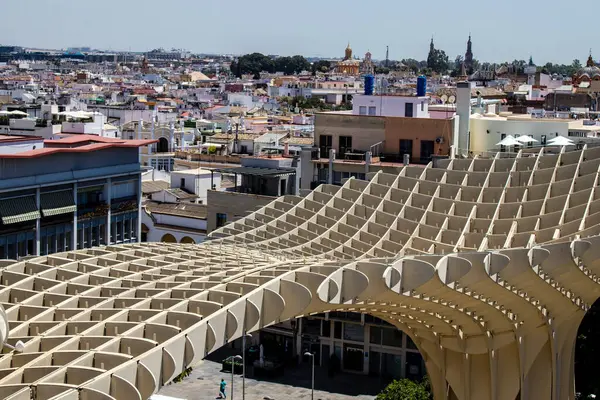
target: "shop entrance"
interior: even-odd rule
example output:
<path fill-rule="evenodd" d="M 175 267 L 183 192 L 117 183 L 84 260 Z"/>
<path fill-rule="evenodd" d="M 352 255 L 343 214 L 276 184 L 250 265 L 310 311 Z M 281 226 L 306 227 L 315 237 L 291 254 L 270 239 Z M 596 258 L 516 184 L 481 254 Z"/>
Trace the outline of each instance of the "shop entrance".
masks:
<path fill-rule="evenodd" d="M 343 359 L 344 363 L 344 369 L 348 371 L 359 372 L 363 372 L 363 366 L 364 348 L 356 345 L 344 344 L 344 355 Z"/>

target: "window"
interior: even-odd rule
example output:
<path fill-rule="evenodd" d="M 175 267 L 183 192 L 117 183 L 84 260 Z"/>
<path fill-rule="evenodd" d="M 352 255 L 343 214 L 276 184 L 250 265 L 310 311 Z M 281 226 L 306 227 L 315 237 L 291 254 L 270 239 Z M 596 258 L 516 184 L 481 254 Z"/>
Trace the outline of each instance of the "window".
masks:
<path fill-rule="evenodd" d="M 319 139 L 320 157 L 323 158 L 328 158 L 329 156 L 329 151 L 332 147 L 332 141 L 333 143 L 332 136 L 330 135 L 320 135 Z"/>
<path fill-rule="evenodd" d="M 248 152 L 248 146 L 246 145 L 241 145 L 241 150 L 239 151 L 243 154 L 247 154 Z"/>
<path fill-rule="evenodd" d="M 322 330 L 322 336 L 325 337 L 330 337 L 331 333 L 331 321 L 327 320 L 325 320 L 323 321 Z"/>
<path fill-rule="evenodd" d="M 382 338 L 382 332 L 383 328 L 375 326 L 371 326 L 370 329 L 370 343 L 373 344 L 381 344 Z"/>
<path fill-rule="evenodd" d="M 305 318 L 302 322 L 303 323 L 302 328 L 302 333 L 305 334 L 319 336 L 321 335 L 321 324 L 322 320 L 320 319 Z"/>
<path fill-rule="evenodd" d="M 344 340 L 360 341 L 364 341 L 364 329 L 363 325 L 350 323 L 344 323 Z"/>
<path fill-rule="evenodd" d="M 221 227 L 225 225 L 227 221 L 227 214 L 221 213 L 217 213 L 216 216 L 216 224 L 217 228 Z"/>
<path fill-rule="evenodd" d="M 339 139 L 339 157 L 342 158 L 344 157 L 346 153 L 348 153 L 352 152 L 352 136 L 340 136 Z"/>
<path fill-rule="evenodd" d="M 406 104 L 405 102 L 405 117 L 413 117 L 413 103 L 411 103 L 407 102 Z"/>
<path fill-rule="evenodd" d="M 334 338 L 337 339 L 341 339 L 342 323 L 341 321 L 334 321 Z"/>
<path fill-rule="evenodd" d="M 359 115 L 367 115 L 367 107 L 365 106 L 360 106 L 359 109 Z"/>
<path fill-rule="evenodd" d="M 185 188 L 185 178 L 181 178 L 180 181 L 180 188 Z"/>
<path fill-rule="evenodd" d="M 425 102 L 421 102 L 421 111 L 424 112 L 425 110 L 424 111 L 425 106 L 424 108 L 425 105 Z"/>
<path fill-rule="evenodd" d="M 371 116 L 373 116 L 377 115 L 377 111 L 376 106 L 369 106 L 369 113 L 367 113 Z"/>
<path fill-rule="evenodd" d="M 399 151 L 400 155 L 407 154 L 412 155 L 412 149 L 413 145 L 412 140 L 405 139 L 401 139 L 399 142 Z"/>
<path fill-rule="evenodd" d="M 287 185 L 287 181 L 286 179 L 282 179 L 281 181 L 280 179 L 280 196 L 282 196 L 286 194 L 287 190 L 286 191 Z"/>
<path fill-rule="evenodd" d="M 384 328 L 382 334 L 382 344 L 386 346 L 402 347 L 402 331 L 395 329 Z"/>
<path fill-rule="evenodd" d="M 113 184 L 111 191 L 111 198 L 116 199 L 127 198 L 136 196 L 137 192 L 137 181 L 129 181 L 127 182 L 122 182 Z"/>

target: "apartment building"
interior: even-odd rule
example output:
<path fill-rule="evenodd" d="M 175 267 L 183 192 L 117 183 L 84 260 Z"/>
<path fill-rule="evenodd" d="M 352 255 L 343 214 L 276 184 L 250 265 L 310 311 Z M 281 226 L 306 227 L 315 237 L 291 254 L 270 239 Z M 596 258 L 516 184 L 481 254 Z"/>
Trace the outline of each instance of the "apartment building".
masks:
<path fill-rule="evenodd" d="M 94 135 L 76 135 L 57 140 L 45 140 L 44 147 L 14 153 L 6 152 L 0 154 L 0 259 L 20 259 L 28 256 L 41 255 L 102 245 L 137 242 L 140 238 L 141 170 L 139 159 L 139 147 L 153 143 L 153 141 L 128 141 L 98 137 Z"/>

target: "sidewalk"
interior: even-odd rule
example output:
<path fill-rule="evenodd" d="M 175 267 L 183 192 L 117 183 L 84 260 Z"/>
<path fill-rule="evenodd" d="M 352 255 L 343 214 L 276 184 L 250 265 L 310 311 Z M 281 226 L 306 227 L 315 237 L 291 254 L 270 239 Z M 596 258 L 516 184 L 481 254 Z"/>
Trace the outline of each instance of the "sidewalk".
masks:
<path fill-rule="evenodd" d="M 305 364 L 293 369 L 286 369 L 284 376 L 271 381 L 246 378 L 245 383 L 245 400 L 262 400 L 266 397 L 275 400 L 287 400 L 300 399 L 311 400 L 311 366 Z M 327 372 L 317 367 L 315 371 L 315 400 L 373 400 L 383 387 L 385 383 L 376 378 L 361 375 L 339 374 L 332 378 L 328 377 Z M 160 390 L 158 394 L 190 400 L 211 400 L 216 398 L 218 394 L 218 385 L 221 379 L 225 379 L 227 383 L 227 398 L 230 399 L 231 387 L 231 373 L 220 372 L 221 364 L 206 360 L 193 370 L 190 376 L 180 383 L 168 385 Z M 234 375 L 234 399 L 242 399 L 242 379 L 240 375 Z"/>

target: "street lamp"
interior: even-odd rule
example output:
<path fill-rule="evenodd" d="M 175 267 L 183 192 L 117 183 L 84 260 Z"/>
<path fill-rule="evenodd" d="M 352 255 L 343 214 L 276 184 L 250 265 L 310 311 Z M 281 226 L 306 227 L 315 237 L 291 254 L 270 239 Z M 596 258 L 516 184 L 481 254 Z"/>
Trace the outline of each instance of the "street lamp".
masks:
<path fill-rule="evenodd" d="M 314 400 L 314 375 L 315 363 L 315 359 L 314 354 L 309 352 L 305 352 L 304 355 L 312 358 L 312 383 L 311 396 L 311 400 Z"/>
<path fill-rule="evenodd" d="M 242 400 L 245 400 L 245 384 L 246 364 L 245 358 L 246 354 L 246 338 L 249 337 L 251 338 L 253 336 L 250 334 L 245 332 L 244 331 L 242 343 L 243 341 L 242 358 L 242 365 L 243 363 L 242 372 Z"/>
<path fill-rule="evenodd" d="M 241 356 L 239 355 L 235 355 L 237 356 L 231 356 L 226 359 L 231 361 L 231 400 L 233 400 L 234 386 L 234 362 L 236 361 L 243 360 Z"/>

